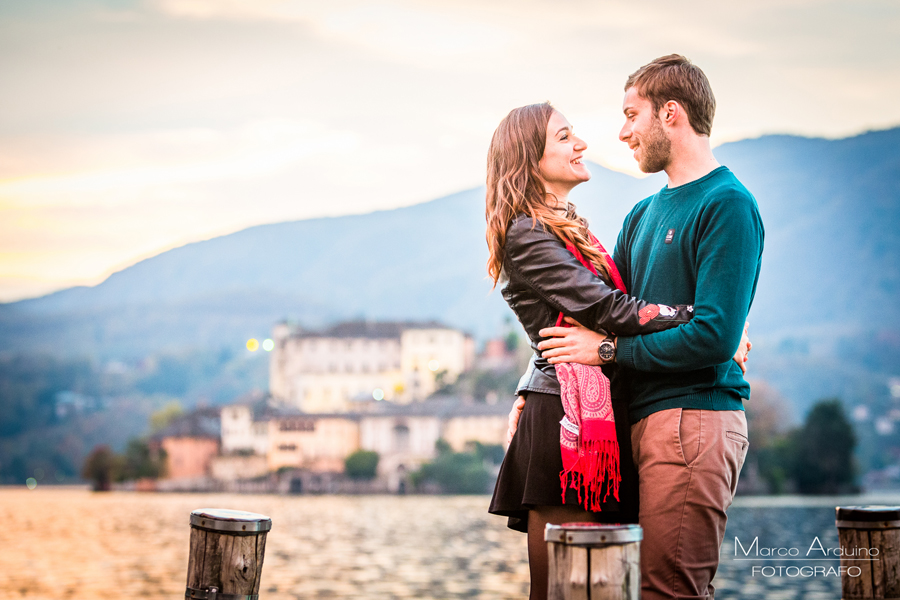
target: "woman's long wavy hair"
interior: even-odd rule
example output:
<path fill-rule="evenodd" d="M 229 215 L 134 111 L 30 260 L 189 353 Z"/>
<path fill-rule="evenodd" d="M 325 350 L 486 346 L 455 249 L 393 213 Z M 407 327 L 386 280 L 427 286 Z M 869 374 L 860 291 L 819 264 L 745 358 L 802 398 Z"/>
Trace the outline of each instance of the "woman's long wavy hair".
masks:
<path fill-rule="evenodd" d="M 570 243 L 588 260 L 593 264 L 602 277 L 609 281 L 609 270 L 605 256 L 591 242 L 586 220 L 576 214 L 572 203 L 564 216 L 554 209 L 554 204 L 541 179 L 539 164 L 545 150 L 548 122 L 554 110 L 549 102 L 515 108 L 503 119 L 493 135 L 489 149 L 487 165 L 486 217 L 487 225 L 486 238 L 490 254 L 487 264 L 488 273 L 496 286 L 501 274 L 508 227 L 516 215 L 523 214 L 531 216 L 533 228 L 538 222 L 564 242 Z"/>

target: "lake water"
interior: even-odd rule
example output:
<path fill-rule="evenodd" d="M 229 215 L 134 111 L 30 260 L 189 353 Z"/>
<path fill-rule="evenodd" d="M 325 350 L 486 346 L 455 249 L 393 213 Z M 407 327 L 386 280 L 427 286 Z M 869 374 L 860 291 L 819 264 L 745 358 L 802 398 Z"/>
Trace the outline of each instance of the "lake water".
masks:
<path fill-rule="evenodd" d="M 36 490 L 0 488 L 0 592 L 4 597 L 38 599 L 108 599 L 132 596 L 148 599 L 182 598 L 185 590 L 190 510 L 207 507 L 231 508 L 271 515 L 274 527 L 268 536 L 260 597 L 266 600 L 320 598 L 527 598 L 528 574 L 524 535 L 506 529 L 504 519 L 487 515 L 488 496 L 285 496 L 208 494 L 94 493 L 82 489 L 40 487 Z M 828 600 L 841 597 L 838 577 L 768 577 L 752 573 L 752 566 L 777 565 L 777 561 L 735 560 L 735 535 L 746 548 L 758 536 L 760 547 L 799 548 L 803 555 L 818 536 L 825 548 L 838 545 L 833 513 L 836 505 L 900 503 L 900 495 L 859 498 L 740 498 L 730 511 L 720 570 L 715 581 L 719 598 Z"/>

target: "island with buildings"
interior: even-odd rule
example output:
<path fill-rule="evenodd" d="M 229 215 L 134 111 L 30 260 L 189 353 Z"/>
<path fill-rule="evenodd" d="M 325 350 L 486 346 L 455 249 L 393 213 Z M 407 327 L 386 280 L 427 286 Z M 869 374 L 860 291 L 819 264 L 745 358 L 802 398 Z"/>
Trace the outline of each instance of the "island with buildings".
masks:
<path fill-rule="evenodd" d="M 476 358 L 474 340 L 465 333 L 436 322 L 386 322 L 358 321 L 340 323 L 321 331 L 308 331 L 282 323 L 274 327 L 269 369 L 269 392 L 251 393 L 226 406 L 200 408 L 179 417 L 151 438 L 151 447 L 164 451 L 165 465 L 161 479 L 134 483 L 135 488 L 162 491 L 214 491 L 303 493 L 401 493 L 413 490 L 413 474 L 441 451 L 466 452 L 476 447 L 505 448 L 509 402 L 499 402 L 496 393 L 481 398 L 441 392 L 471 370 L 477 359 L 480 368 L 509 368 L 515 359 L 499 340 L 488 342 L 483 353 Z M 372 477 L 357 479 L 346 474 L 347 458 L 360 451 L 378 458 Z"/>

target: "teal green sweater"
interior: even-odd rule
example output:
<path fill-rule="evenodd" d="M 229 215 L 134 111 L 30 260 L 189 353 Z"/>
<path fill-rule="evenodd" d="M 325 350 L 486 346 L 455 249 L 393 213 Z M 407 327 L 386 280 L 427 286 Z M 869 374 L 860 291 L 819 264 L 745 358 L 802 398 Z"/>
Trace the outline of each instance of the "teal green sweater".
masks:
<path fill-rule="evenodd" d="M 756 200 L 724 165 L 699 179 L 675 188 L 666 188 L 637 204 L 626 219 L 614 252 L 614 260 L 620 270 L 629 293 L 649 302 L 672 306 L 683 304 L 694 305 L 694 317 L 688 324 L 661 332 L 632 337 L 619 337 L 616 362 L 628 369 L 631 392 L 630 417 L 635 422 L 657 411 L 672 408 L 689 408 L 719 410 L 743 410 L 743 400 L 749 399 L 750 389 L 733 357 L 738 346 L 755 291 L 760 270 L 764 231 Z"/>

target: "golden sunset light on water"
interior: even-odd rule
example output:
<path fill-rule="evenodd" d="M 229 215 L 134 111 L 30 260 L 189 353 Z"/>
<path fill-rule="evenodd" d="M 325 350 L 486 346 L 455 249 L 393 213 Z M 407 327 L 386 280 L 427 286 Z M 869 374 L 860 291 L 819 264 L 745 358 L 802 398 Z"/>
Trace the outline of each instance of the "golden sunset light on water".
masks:
<path fill-rule="evenodd" d="M 632 154 L 616 139 L 621 123 L 622 88 L 627 75 L 652 58 L 674 51 L 687 55 L 707 72 L 719 101 L 713 144 L 772 133 L 833 137 L 900 124 L 900 44 L 897 40 L 900 8 L 895 2 L 766 1 L 750 4 L 691 2 L 683 4 L 614 2 L 363 2 L 358 0 L 318 3 L 287 0 L 146 0 L 117 3 L 74 1 L 6 3 L 0 9 L 0 69 L 5 87 L 0 99 L 0 301 L 11 301 L 74 285 L 94 285 L 115 271 L 167 249 L 263 223 L 365 212 L 414 204 L 482 184 L 486 146 L 496 124 L 512 107 L 550 99 L 589 144 L 588 159 L 634 174 Z"/>

